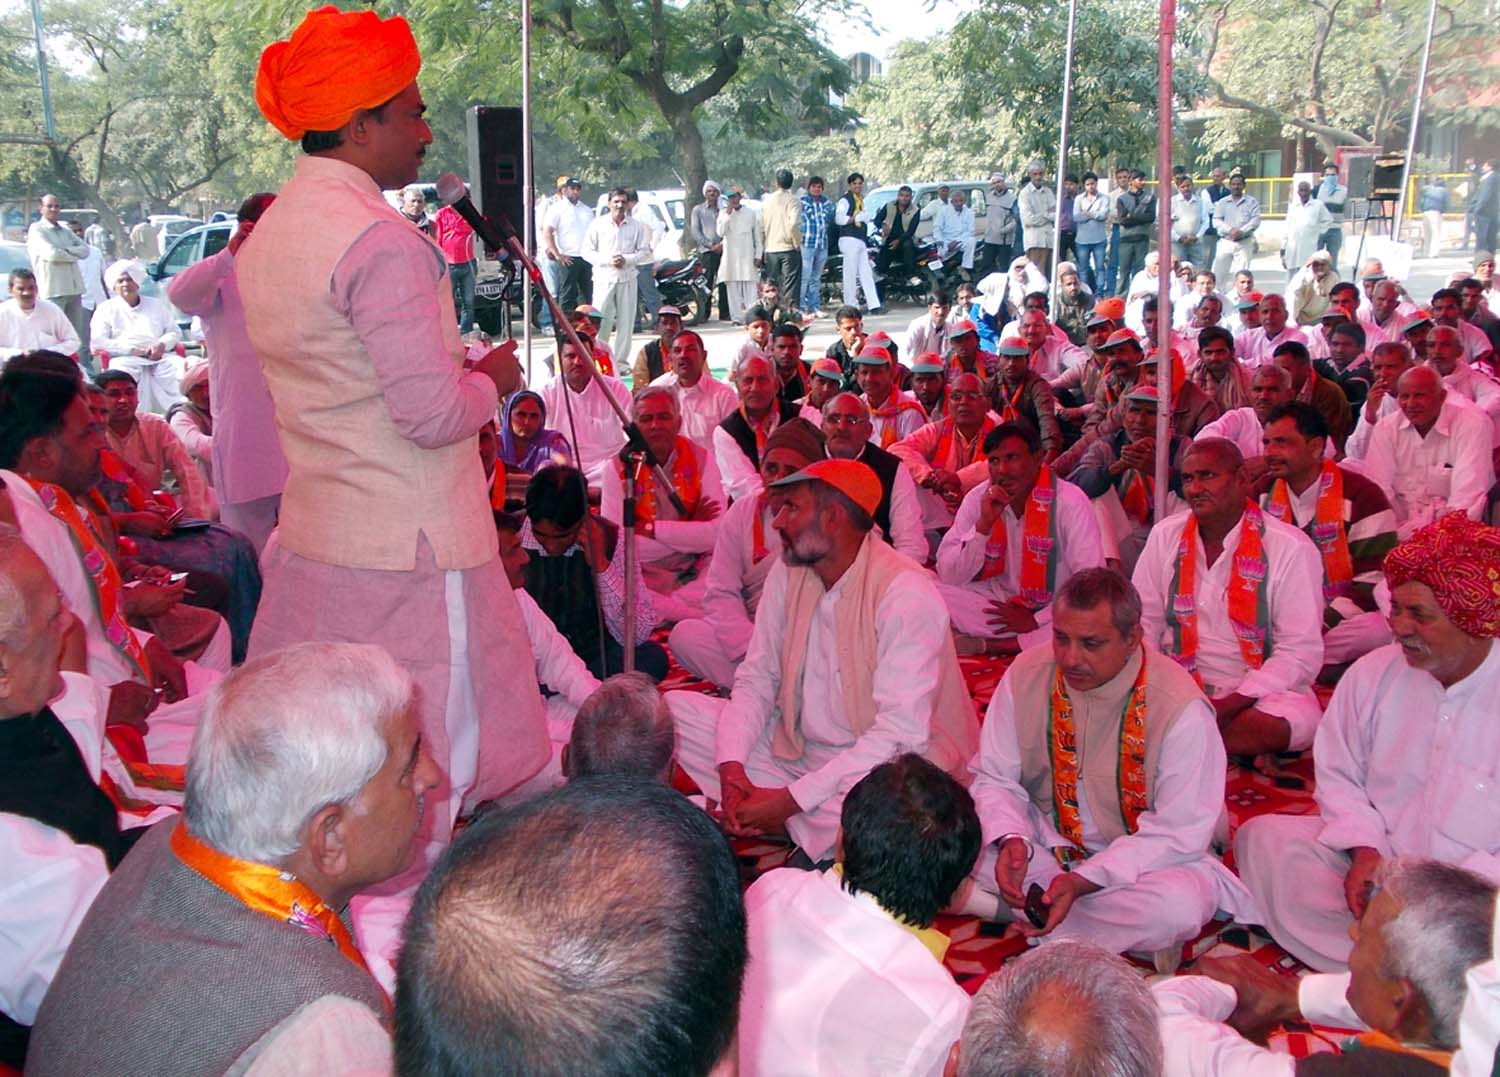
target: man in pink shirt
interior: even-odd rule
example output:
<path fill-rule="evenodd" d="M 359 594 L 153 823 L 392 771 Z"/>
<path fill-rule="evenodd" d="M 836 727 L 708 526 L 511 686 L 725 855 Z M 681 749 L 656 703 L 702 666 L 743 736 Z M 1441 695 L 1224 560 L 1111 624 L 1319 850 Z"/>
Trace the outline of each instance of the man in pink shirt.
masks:
<path fill-rule="evenodd" d="M 473 229 L 452 206 L 445 206 L 434 217 L 434 237 L 441 248 L 446 260 L 460 332 L 466 334 L 473 328 L 476 267 Z"/>

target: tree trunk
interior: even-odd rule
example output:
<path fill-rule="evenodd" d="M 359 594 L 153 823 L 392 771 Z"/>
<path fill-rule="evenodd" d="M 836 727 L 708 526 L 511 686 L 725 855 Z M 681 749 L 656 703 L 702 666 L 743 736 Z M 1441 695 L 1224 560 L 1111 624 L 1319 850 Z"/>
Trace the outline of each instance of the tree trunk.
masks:
<path fill-rule="evenodd" d="M 130 250 L 128 232 L 115 208 L 101 194 L 98 182 L 90 182 L 86 179 L 73 156 L 54 146 L 48 148 L 54 171 L 64 182 L 78 192 L 84 200 L 98 212 L 100 221 L 116 238 L 116 251 L 123 254 Z M 102 180 L 102 173 L 97 179 Z"/>
<path fill-rule="evenodd" d="M 685 220 L 679 246 L 685 258 L 693 248 L 688 226 L 693 209 L 703 201 L 702 188 L 708 179 L 704 139 L 691 109 L 663 112 L 676 140 L 678 149 L 682 157 L 685 191 L 684 210 Z"/>

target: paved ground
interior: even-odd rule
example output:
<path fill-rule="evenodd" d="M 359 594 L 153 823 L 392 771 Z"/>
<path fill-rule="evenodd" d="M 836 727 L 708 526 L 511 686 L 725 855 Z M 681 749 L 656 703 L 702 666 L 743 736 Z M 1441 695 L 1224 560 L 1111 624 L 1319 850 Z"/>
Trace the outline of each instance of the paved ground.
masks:
<path fill-rule="evenodd" d="M 1472 256 L 1466 252 L 1417 261 L 1407 286 L 1412 295 L 1423 301 L 1445 283 L 1454 272 L 1472 268 Z M 711 321 L 695 328 L 704 336 L 709 352 L 710 367 L 721 379 L 744 338 L 744 330 L 727 322 Z M 909 304 L 889 306 L 884 313 L 864 319 L 867 331 L 884 330 L 901 344 L 906 328 L 921 311 L 921 307 Z M 1267 252 L 1257 258 L 1253 266 L 1258 286 L 1263 290 L 1283 290 L 1288 277 L 1274 252 Z M 820 356 L 837 336 L 829 308 L 809 327 L 805 340 L 805 356 Z M 548 363 L 554 350 L 549 337 L 534 338 L 530 384 L 539 386 L 550 376 Z M 637 333 L 632 342 L 632 354 L 623 361 L 627 374 L 630 359 L 649 336 Z M 1346 246 L 1343 256 L 1345 276 L 1349 271 L 1348 260 L 1353 257 L 1353 246 Z"/>

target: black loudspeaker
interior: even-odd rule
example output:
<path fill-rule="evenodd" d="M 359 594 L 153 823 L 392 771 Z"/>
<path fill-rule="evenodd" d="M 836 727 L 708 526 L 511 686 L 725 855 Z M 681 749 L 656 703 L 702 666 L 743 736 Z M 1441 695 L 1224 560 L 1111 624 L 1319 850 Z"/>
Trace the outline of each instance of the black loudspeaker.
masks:
<path fill-rule="evenodd" d="M 1374 158 L 1371 182 L 1371 198 L 1380 201 L 1395 201 L 1400 198 L 1405 159 L 1405 154 L 1397 153 L 1384 155 Z"/>
<path fill-rule="evenodd" d="M 1371 190 L 1371 178 L 1375 160 L 1369 156 L 1355 156 L 1347 159 L 1347 185 L 1350 199 L 1369 199 Z"/>
<path fill-rule="evenodd" d="M 524 234 L 525 199 L 523 181 L 522 109 L 476 105 L 467 110 L 467 140 L 471 199 L 484 215 L 496 221 L 507 219 L 518 234 Z"/>

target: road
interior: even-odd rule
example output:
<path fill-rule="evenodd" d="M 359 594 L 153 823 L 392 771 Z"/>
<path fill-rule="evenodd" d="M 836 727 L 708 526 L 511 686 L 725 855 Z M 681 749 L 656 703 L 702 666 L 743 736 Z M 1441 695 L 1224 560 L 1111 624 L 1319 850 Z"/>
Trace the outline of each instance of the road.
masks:
<path fill-rule="evenodd" d="M 1421 302 L 1446 283 L 1453 273 L 1472 269 L 1472 256 L 1465 252 L 1417 260 L 1407 286 L 1409 292 Z M 695 328 L 703 337 L 708 348 L 710 368 L 718 378 L 725 378 L 730 362 L 745 338 L 744 329 L 726 322 L 711 321 Z M 924 308 L 910 304 L 889 306 L 883 313 L 864 319 L 867 332 L 885 330 L 900 346 L 904 341 L 906 328 Z M 1262 291 L 1284 291 L 1288 277 L 1275 251 L 1262 253 L 1252 265 L 1258 286 Z M 804 356 L 810 359 L 821 355 L 837 337 L 831 309 L 826 309 L 821 317 L 808 328 L 804 344 Z M 534 387 L 547 381 L 554 348 L 548 336 L 534 337 L 529 380 Z M 626 375 L 635 350 L 651 338 L 646 334 L 637 334 L 632 341 L 632 352 L 619 363 Z M 1346 245 L 1343 254 L 1345 276 L 1349 271 L 1348 260 L 1354 255 L 1354 245 Z"/>

